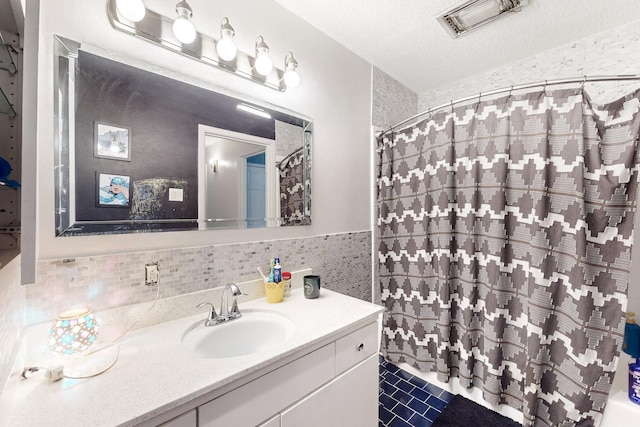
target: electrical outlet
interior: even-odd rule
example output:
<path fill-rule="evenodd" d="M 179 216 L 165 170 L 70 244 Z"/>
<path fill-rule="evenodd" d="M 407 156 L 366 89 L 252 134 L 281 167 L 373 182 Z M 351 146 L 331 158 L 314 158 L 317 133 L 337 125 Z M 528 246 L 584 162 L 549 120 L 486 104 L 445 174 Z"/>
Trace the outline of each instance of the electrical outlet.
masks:
<path fill-rule="evenodd" d="M 159 279 L 159 275 L 158 262 L 153 263 L 145 264 L 145 284 L 148 286 L 153 286 L 158 284 Z"/>

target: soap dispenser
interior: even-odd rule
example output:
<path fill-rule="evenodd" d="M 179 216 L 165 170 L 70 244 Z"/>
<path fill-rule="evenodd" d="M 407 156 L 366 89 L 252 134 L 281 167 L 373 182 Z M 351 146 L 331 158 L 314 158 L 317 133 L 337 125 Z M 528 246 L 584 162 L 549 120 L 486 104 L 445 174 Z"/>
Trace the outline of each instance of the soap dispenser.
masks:
<path fill-rule="evenodd" d="M 629 364 L 629 386 L 628 395 L 630 400 L 634 403 L 640 405 L 640 358 L 637 358 L 635 362 Z"/>
<path fill-rule="evenodd" d="M 635 362 L 629 364 L 628 394 L 629 398 L 632 402 L 640 405 L 640 326 L 636 324 L 634 317 L 635 313 L 631 312 L 627 312 L 624 336 L 622 350 L 636 359 Z"/>
<path fill-rule="evenodd" d="M 626 312 L 626 321 L 623 341 L 622 350 L 626 353 L 630 355 L 634 358 L 640 358 L 640 326 L 636 324 L 634 319 L 635 313 L 631 312 Z"/>

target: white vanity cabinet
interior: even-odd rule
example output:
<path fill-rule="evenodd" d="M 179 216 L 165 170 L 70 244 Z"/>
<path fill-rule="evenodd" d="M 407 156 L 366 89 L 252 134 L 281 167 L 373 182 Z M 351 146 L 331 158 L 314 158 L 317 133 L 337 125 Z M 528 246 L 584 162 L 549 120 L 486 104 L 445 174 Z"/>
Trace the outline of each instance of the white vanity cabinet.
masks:
<path fill-rule="evenodd" d="M 246 427 L 353 426 L 376 426 L 378 417 L 378 388 L 377 323 L 375 322 L 326 345 L 219 397 L 197 408 L 199 427 L 219 427 L 232 425 Z"/>
<path fill-rule="evenodd" d="M 363 362 L 319 389 L 291 407 L 283 411 L 281 415 L 281 427 L 329 427 L 378 426 L 378 357 L 376 353 L 370 356 Z"/>

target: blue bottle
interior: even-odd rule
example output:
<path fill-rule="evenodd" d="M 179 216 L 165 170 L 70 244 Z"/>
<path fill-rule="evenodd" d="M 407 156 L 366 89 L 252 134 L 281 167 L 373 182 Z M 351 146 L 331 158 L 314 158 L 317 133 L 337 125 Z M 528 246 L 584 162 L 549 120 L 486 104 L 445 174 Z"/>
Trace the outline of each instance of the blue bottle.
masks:
<path fill-rule="evenodd" d="M 273 275 L 273 281 L 276 283 L 280 283 L 282 280 L 282 267 L 281 267 L 279 258 L 274 258 Z"/>
<path fill-rule="evenodd" d="M 635 363 L 629 363 L 629 392 L 628 390 L 629 399 L 634 403 L 640 405 L 640 358 L 637 358 Z"/>
<path fill-rule="evenodd" d="M 634 358 L 640 358 L 640 326 L 636 324 L 633 312 L 626 312 L 626 321 L 622 349 L 624 352 L 630 355 Z"/>

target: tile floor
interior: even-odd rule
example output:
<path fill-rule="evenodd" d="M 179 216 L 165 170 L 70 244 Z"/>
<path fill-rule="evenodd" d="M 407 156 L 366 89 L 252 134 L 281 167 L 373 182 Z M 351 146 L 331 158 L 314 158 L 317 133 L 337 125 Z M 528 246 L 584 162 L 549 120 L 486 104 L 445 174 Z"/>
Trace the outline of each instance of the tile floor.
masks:
<path fill-rule="evenodd" d="M 404 371 L 380 357 L 379 392 L 379 427 L 431 427 L 432 423 L 452 398 L 452 394 Z"/>

